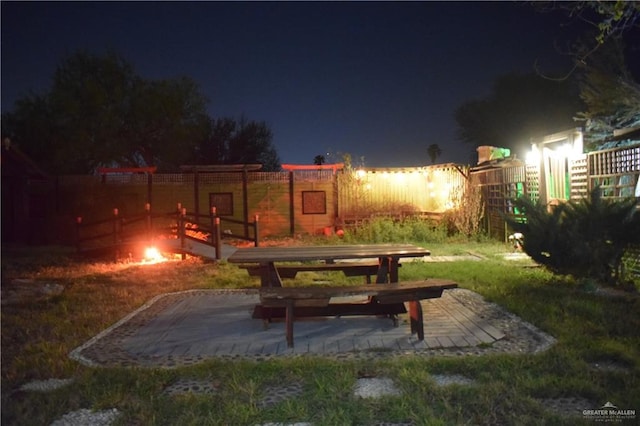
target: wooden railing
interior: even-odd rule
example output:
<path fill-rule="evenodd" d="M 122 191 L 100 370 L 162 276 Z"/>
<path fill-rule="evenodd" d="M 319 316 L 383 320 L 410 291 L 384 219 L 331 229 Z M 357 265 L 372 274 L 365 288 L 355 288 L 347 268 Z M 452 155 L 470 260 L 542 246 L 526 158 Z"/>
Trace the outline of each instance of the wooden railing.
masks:
<path fill-rule="evenodd" d="M 179 240 L 179 248 L 184 260 L 187 250 L 187 239 L 215 248 L 216 260 L 221 258 L 222 238 L 235 238 L 253 242 L 255 246 L 259 246 L 259 236 L 258 215 L 255 215 L 253 224 L 217 216 L 215 207 L 206 215 L 189 212 L 178 203 L 176 211 L 168 213 L 152 214 L 150 203 L 146 203 L 144 213 L 123 217 L 118 208 L 114 208 L 110 218 L 87 222 L 80 216 L 76 217 L 75 238 L 76 246 L 78 253 L 94 252 L 114 255 L 115 260 L 121 259 L 125 250 L 131 252 L 134 245 L 150 244 L 160 236 L 169 235 Z M 225 234 L 221 232 L 223 222 L 243 225 L 245 231 L 244 235 Z"/>
<path fill-rule="evenodd" d="M 176 216 L 176 231 L 177 237 L 180 241 L 180 246 L 184 254 L 186 245 L 186 240 L 192 240 L 201 243 L 214 246 L 217 260 L 221 258 L 222 246 L 222 238 L 233 238 L 253 242 L 256 247 L 259 245 L 259 216 L 255 214 L 253 223 L 246 223 L 235 219 L 223 218 L 217 215 L 217 211 L 216 207 L 212 207 L 208 215 L 198 214 L 194 212 L 189 212 L 178 203 L 178 210 Z M 243 225 L 245 231 L 244 235 L 228 234 L 221 232 L 223 222 Z"/>

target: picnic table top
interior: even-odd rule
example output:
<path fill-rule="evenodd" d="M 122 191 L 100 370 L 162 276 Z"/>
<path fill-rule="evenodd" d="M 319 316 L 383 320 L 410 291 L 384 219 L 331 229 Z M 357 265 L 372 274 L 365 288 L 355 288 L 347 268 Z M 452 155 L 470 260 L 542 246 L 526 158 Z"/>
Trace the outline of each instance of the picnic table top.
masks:
<path fill-rule="evenodd" d="M 231 263 L 258 263 L 308 261 L 318 260 L 331 261 L 343 259 L 358 259 L 388 257 L 398 258 L 407 257 L 422 257 L 430 255 L 430 251 L 424 248 L 410 244 L 361 244 L 359 245 L 330 245 L 308 246 L 268 247 L 258 247 L 242 248 L 233 253 L 227 260 Z"/>

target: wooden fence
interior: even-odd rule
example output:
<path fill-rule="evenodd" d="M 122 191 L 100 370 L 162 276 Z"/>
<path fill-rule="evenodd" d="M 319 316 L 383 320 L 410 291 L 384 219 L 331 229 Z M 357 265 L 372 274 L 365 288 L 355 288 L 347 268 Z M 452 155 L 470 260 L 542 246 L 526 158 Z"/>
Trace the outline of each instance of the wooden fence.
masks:
<path fill-rule="evenodd" d="M 74 244 L 76 218 L 81 216 L 87 221 L 110 220 L 113 209 L 117 208 L 121 217 L 133 217 L 141 212 L 147 203 L 153 206 L 153 213 L 163 214 L 176 211 L 177 202 L 195 215 L 208 215 L 212 207 L 216 208 L 224 235 L 245 236 L 254 217 L 260 217 L 260 238 L 301 234 L 331 234 L 336 227 L 377 215 L 436 217 L 454 206 L 465 185 L 475 185 L 481 188 L 485 206 L 485 225 L 490 234 L 499 239 L 505 239 L 508 232 L 503 219 L 503 214 L 514 214 L 510 199 L 524 194 L 536 200 L 548 194 L 538 166 L 505 164 L 498 166 L 472 168 L 451 164 L 399 169 L 375 169 L 340 171 L 330 169 L 302 170 L 269 173 L 256 171 L 209 172 L 166 174 L 127 173 L 98 176 L 61 176 L 52 181 L 29 181 L 21 217 L 34 222 L 23 226 L 28 233 L 28 242 L 35 244 Z M 599 184 L 607 197 L 639 196 L 640 145 L 589 153 L 567 162 L 568 199 L 578 199 Z"/>
<path fill-rule="evenodd" d="M 524 195 L 535 201 L 540 201 L 546 204 L 560 202 L 571 199 L 578 200 L 586 196 L 596 186 L 602 188 L 604 198 L 640 197 L 640 145 L 636 145 L 601 151 L 591 152 L 566 160 L 567 174 L 566 178 L 567 190 L 563 189 L 564 183 L 561 187 L 546 191 L 547 197 L 542 199 L 541 180 L 554 181 L 550 178 L 542 176 L 538 165 L 526 165 L 502 166 L 498 164 L 489 167 L 477 168 L 471 172 L 473 184 L 481 187 L 485 205 L 485 226 L 490 235 L 504 241 L 510 232 L 504 220 L 505 215 L 518 215 L 511 204 L 511 199 Z M 558 198 L 558 192 L 564 193 L 564 198 Z"/>

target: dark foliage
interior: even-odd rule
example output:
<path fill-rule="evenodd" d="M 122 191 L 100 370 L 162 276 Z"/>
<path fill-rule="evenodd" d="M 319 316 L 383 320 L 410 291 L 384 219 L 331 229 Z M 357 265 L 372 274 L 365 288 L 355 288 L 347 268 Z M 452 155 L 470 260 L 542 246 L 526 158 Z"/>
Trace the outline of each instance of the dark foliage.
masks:
<path fill-rule="evenodd" d="M 280 158 L 272 142 L 273 136 L 271 131 L 264 122 L 249 121 L 242 117 L 238 120 L 230 118 L 221 118 L 210 121 L 208 135 L 196 148 L 193 158 L 190 162 L 194 164 L 262 164 L 262 171 L 280 171 Z"/>
<path fill-rule="evenodd" d="M 575 126 L 573 115 L 582 108 L 575 81 L 552 81 L 534 74 L 518 74 L 514 73 L 502 76 L 496 80 L 491 93 L 485 98 L 469 101 L 459 106 L 455 112 L 459 139 L 474 146 L 488 145 L 509 148 L 517 152 L 527 149 L 531 140 Z"/>
<path fill-rule="evenodd" d="M 640 243 L 640 212 L 638 212 L 638 202 L 635 198 L 616 200 L 602 198 L 600 188 L 595 188 L 588 197 L 579 201 L 572 201 L 550 208 L 540 203 L 535 203 L 523 196 L 514 201 L 514 205 L 524 213 L 525 219 L 504 218 L 514 230 L 524 235 L 524 251 L 536 261 L 556 273 L 570 275 L 581 279 L 592 278 L 603 284 L 616 285 L 623 284 L 624 279 L 622 259 L 625 252 L 633 245 Z"/>
<path fill-rule="evenodd" d="M 136 167 L 157 166 L 160 172 L 178 171 L 181 164 L 201 160 L 206 164 L 262 163 L 265 170 L 279 170 L 278 155 L 272 143 L 272 134 L 266 124 L 243 120 L 239 123 L 228 119 L 211 120 L 207 112 L 208 101 L 195 81 L 188 77 L 159 80 L 149 80 L 138 75 L 131 64 L 114 51 L 102 56 L 80 51 L 64 59 L 55 71 L 52 88 L 42 95 L 31 95 L 17 101 L 14 110 L 2 114 L 2 138 L 9 138 L 46 171 L 53 174 L 79 174 L 94 173 L 97 167 Z"/>

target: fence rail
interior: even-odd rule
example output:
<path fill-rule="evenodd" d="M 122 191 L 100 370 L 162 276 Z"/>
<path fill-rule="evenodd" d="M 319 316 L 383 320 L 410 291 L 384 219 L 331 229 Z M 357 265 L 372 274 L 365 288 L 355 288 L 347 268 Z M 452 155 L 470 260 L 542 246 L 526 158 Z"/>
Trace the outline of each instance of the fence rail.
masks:
<path fill-rule="evenodd" d="M 78 253 L 85 254 L 92 253 L 101 254 L 110 252 L 115 260 L 123 258 L 125 250 L 131 258 L 133 252 L 142 250 L 143 246 L 149 246 L 160 237 L 165 237 L 169 236 L 180 241 L 180 251 L 184 260 L 188 251 L 185 241 L 190 240 L 214 247 L 217 259 L 221 259 L 222 244 L 221 221 L 228 221 L 241 224 L 247 229 L 245 235 L 225 235 L 224 238 L 235 238 L 253 242 L 255 246 L 259 246 L 259 239 L 258 216 L 256 215 L 253 223 L 245 223 L 241 221 L 220 218 L 213 207 L 209 215 L 198 214 L 179 207 L 175 212 L 155 214 L 151 212 L 150 204 L 146 203 L 144 212 L 127 216 L 121 215 L 118 208 L 114 208 L 112 217 L 88 222 L 84 221 L 82 217 L 76 217 L 75 245 Z M 169 225 L 157 226 L 159 221 Z"/>

